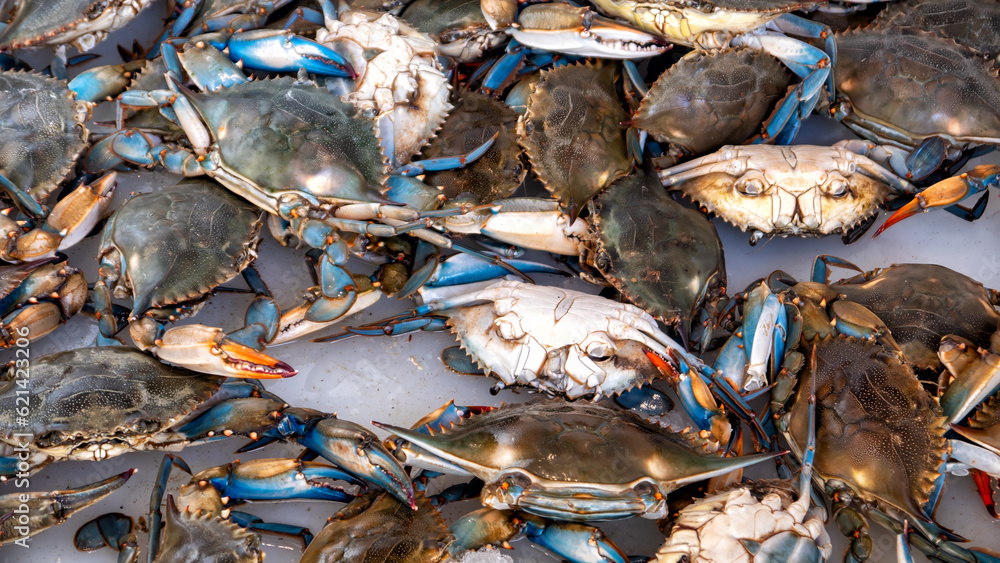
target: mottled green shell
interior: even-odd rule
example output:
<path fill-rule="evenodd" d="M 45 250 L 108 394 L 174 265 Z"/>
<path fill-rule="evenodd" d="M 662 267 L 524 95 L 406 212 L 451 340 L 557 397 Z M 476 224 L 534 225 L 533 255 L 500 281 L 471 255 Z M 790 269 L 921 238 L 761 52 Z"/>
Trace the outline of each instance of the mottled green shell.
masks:
<path fill-rule="evenodd" d="M 147 435 L 167 428 L 216 393 L 224 378 L 202 375 L 180 368 L 167 366 L 151 356 L 129 347 L 98 347 L 77 349 L 32 359 L 26 388 L 31 399 L 31 407 L 26 426 L 16 425 L 14 420 L 19 386 L 13 379 L 0 386 L 0 439 L 11 440 L 14 432 L 33 434 L 36 446 L 74 443 L 83 444 L 100 444 L 105 441 L 120 441 L 134 435 Z"/>
<path fill-rule="evenodd" d="M 518 116 L 512 109 L 490 98 L 471 91 L 465 91 L 442 127 L 441 132 L 423 152 L 425 158 L 430 158 L 468 153 L 490 139 L 494 134 L 499 133 L 497 140 L 484 155 L 471 164 L 459 169 L 427 174 L 425 181 L 428 185 L 442 186 L 444 195 L 451 200 L 465 193 L 471 195 L 477 203 L 484 204 L 510 196 L 523 181 L 525 170 L 520 158 L 521 151 L 514 131 Z"/>
<path fill-rule="evenodd" d="M 878 343 L 842 336 L 816 340 L 803 349 L 807 359 L 791 408 L 787 435 L 794 451 L 801 457 L 807 441 L 808 427 L 810 378 L 815 378 L 816 402 L 816 449 L 814 472 L 827 480 L 836 479 L 848 484 L 866 502 L 885 502 L 898 508 L 914 518 L 927 521 L 921 507 L 927 502 L 946 450 L 944 435 L 948 428 L 936 402 L 921 386 L 909 365 L 901 363 L 897 356 L 887 353 Z"/>
<path fill-rule="evenodd" d="M 593 255 L 587 258 L 612 285 L 636 305 L 668 324 L 681 322 L 687 327 L 706 296 L 725 293 L 726 274 L 723 248 L 714 225 L 698 211 L 683 206 L 672 199 L 655 176 L 637 173 L 609 188 L 592 201 L 590 219 L 591 237 L 594 241 Z"/>
<path fill-rule="evenodd" d="M 541 73 L 541 79 L 534 87 L 529 99 L 527 112 L 518 123 L 521 140 L 535 173 L 573 219 L 582 205 L 598 192 L 629 172 L 632 164 L 627 154 L 624 128 L 620 124 L 628 119 L 615 91 L 616 65 L 604 63 L 586 63 L 555 68 Z"/>
<path fill-rule="evenodd" d="M 900 264 L 869 274 L 869 281 L 857 278 L 829 285 L 833 290 L 846 296 L 848 300 L 865 306 L 885 323 L 909 362 L 922 369 L 941 370 L 941 365 L 937 353 L 942 337 L 950 334 L 959 336 L 972 342 L 979 347 L 989 349 L 991 336 L 1000 322 L 1000 316 L 993 305 L 990 292 L 979 282 L 946 267 L 930 264 Z"/>
<path fill-rule="evenodd" d="M 790 78 L 783 65 L 775 57 L 754 49 L 740 48 L 709 52 L 693 51 L 672 66 L 655 81 L 633 118 L 634 125 L 649 132 L 657 141 L 679 145 L 689 154 L 698 155 L 711 152 L 726 144 L 740 144 L 761 130 L 762 124 L 788 89 Z"/>
<path fill-rule="evenodd" d="M 628 484 L 644 478 L 651 478 L 670 488 L 672 481 L 720 467 L 727 460 L 707 453 L 686 436 L 645 420 L 630 412 L 594 403 L 569 402 L 564 400 L 539 400 L 528 403 L 510 404 L 465 420 L 432 436 L 421 436 L 419 446 L 443 451 L 462 460 L 454 462 L 487 480 L 490 474 L 515 466 L 538 478 L 574 486 L 592 485 L 598 488 L 608 485 Z"/>
<path fill-rule="evenodd" d="M 464 35 L 472 35 L 471 31 L 475 29 L 490 29 L 478 0 L 416 0 L 408 5 L 401 14 L 402 18 L 420 31 L 433 37 L 440 42 L 449 42 L 460 38 Z"/>
<path fill-rule="evenodd" d="M 16 14 L 7 27 L 0 31 L 0 51 L 24 48 L 41 43 L 59 33 L 77 26 L 101 15 L 107 7 L 116 2 L 105 0 L 21 0 L 13 4 L 18 8 Z"/>
<path fill-rule="evenodd" d="M 129 283 L 134 299 L 134 314 L 139 315 L 150 307 L 161 307 L 197 299 L 239 274 L 254 258 L 262 221 L 259 209 L 210 181 L 195 180 L 154 192 L 139 195 L 129 200 L 114 213 L 105 227 L 101 255 L 117 249 L 121 259 L 120 269 Z"/>
<path fill-rule="evenodd" d="M 758 13 L 787 12 L 796 10 L 801 8 L 807 3 L 800 0 L 706 0 L 698 3 L 705 7 L 702 9 L 707 12 L 718 10 Z"/>
<path fill-rule="evenodd" d="M 436 508 L 421 494 L 416 496 L 417 510 L 401 504 L 392 496 L 382 491 L 371 491 L 357 498 L 336 515 L 333 521 L 320 531 L 303 554 L 300 563 L 330 563 L 339 562 L 362 563 L 423 563 L 443 560 L 445 553 L 443 544 L 450 534 Z"/>
<path fill-rule="evenodd" d="M 837 57 L 834 72 L 838 93 L 848 98 L 855 114 L 848 119 L 869 121 L 891 128 L 915 144 L 927 136 L 946 136 L 960 141 L 977 139 L 1000 140 L 1000 80 L 988 61 L 970 49 L 934 34 L 889 28 L 870 28 L 837 35 Z"/>
<path fill-rule="evenodd" d="M 295 190 L 305 192 L 326 201 L 336 200 L 361 202 L 382 201 L 379 193 L 386 174 L 386 165 L 370 119 L 358 114 L 355 108 L 327 90 L 289 78 L 271 80 L 258 80 L 241 84 L 209 94 L 186 93 L 207 124 L 217 142 L 223 167 L 245 178 L 265 195 Z"/>
<path fill-rule="evenodd" d="M 935 34 L 953 39 L 960 44 L 967 46 L 990 57 L 996 57 L 1000 52 L 1000 1 L 994 0 L 912 0 L 888 5 L 879 15 L 875 23 L 881 26 L 908 27 L 926 30 L 932 30 Z"/>
<path fill-rule="evenodd" d="M 31 73 L 11 71 L 0 71 L 0 174 L 38 199 L 44 201 L 60 184 L 69 173 L 78 157 L 86 147 L 88 133 L 83 123 L 90 117 L 90 104 L 75 101 L 75 94 L 66 88 L 65 84 L 54 79 Z"/>

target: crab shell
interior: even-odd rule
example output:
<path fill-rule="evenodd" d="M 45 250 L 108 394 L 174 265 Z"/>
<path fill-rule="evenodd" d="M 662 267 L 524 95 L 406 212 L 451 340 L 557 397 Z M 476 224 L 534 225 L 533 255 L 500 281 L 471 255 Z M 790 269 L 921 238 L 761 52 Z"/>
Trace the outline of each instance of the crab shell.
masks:
<path fill-rule="evenodd" d="M 580 521 L 610 520 L 631 517 L 662 518 L 667 512 L 666 494 L 681 486 L 734 470 L 736 465 L 744 466 L 769 458 L 765 455 L 725 458 L 710 453 L 719 445 L 667 429 L 627 411 L 598 404 L 539 399 L 528 403 L 506 405 L 471 417 L 433 435 L 388 425 L 380 425 L 398 435 L 396 455 L 411 460 L 429 456 L 455 471 L 473 475 L 485 481 L 480 500 L 487 508 L 520 510 L 546 518 Z"/>
<path fill-rule="evenodd" d="M 615 90 L 617 66 L 609 63 L 587 63 L 558 67 L 541 73 L 541 79 L 532 88 L 526 113 L 517 122 L 522 144 L 536 174 L 574 221 L 581 206 L 594 195 L 631 170 L 631 162 L 627 154 L 625 131 L 621 124 L 628 119 Z"/>
<path fill-rule="evenodd" d="M 26 427 L 14 424 L 18 385 L 13 378 L 0 387 L 0 441 L 16 446 L 21 442 L 15 432 L 29 433 L 34 437 L 30 444 L 34 463 L 43 463 L 48 459 L 101 460 L 130 451 L 166 447 L 174 440 L 187 440 L 169 431 L 189 414 L 205 404 L 217 393 L 224 378 L 200 375 L 184 369 L 166 366 L 154 358 L 129 347 L 99 347 L 72 350 L 40 357 L 32 361 L 28 390 L 33 401 Z"/>
<path fill-rule="evenodd" d="M 758 231 L 770 235 L 823 236 L 847 231 L 878 212 L 878 206 L 893 193 L 884 174 L 892 174 L 866 157 L 842 148 L 804 145 L 791 146 L 751 145 L 747 146 L 726 146 L 715 153 L 659 172 L 665 185 L 680 190 L 706 209 L 745 231 Z"/>
<path fill-rule="evenodd" d="M 877 25 L 884 27 L 906 28 L 910 27 L 927 30 L 932 30 L 939 36 L 952 38 L 958 43 L 972 48 L 981 53 L 994 58 L 1000 55 L 1000 35 L 997 31 L 1000 27 L 1000 3 L 996 0 L 912 0 L 905 2 L 891 4 L 879 13 L 875 21 Z"/>
<path fill-rule="evenodd" d="M 278 214 L 297 203 L 385 202 L 379 191 L 385 179 L 386 165 L 370 122 L 350 104 L 342 101 L 324 89 L 289 78 L 258 80 L 204 94 L 182 90 L 207 124 L 217 147 L 207 155 L 217 166 L 210 174 L 226 187 L 265 210 Z"/>
<path fill-rule="evenodd" d="M 655 319 L 635 306 L 567 289 L 503 281 L 482 290 L 476 297 L 489 303 L 462 308 L 448 313 L 448 323 L 463 349 L 485 370 L 492 373 L 506 385 L 526 385 L 550 394 L 570 397 L 617 395 L 658 377 L 661 373 L 646 353 L 651 349 L 656 350 L 653 336 L 659 332 Z"/>
<path fill-rule="evenodd" d="M 908 148 L 915 146 L 927 137 L 938 136 L 961 148 L 967 143 L 986 144 L 1000 142 L 1000 79 L 993 63 L 974 51 L 955 42 L 928 32 L 880 27 L 845 32 L 836 36 L 837 56 L 834 72 L 838 92 L 849 101 L 849 107 L 841 109 L 846 113 L 845 121 L 857 132 L 875 141 Z"/>
<path fill-rule="evenodd" d="M 788 88 L 790 81 L 788 71 L 775 57 L 753 49 L 741 48 L 710 52 L 695 51 L 688 54 L 662 74 L 651 87 L 632 119 L 634 125 L 649 132 L 656 141 L 681 147 L 683 155 L 700 155 L 713 151 L 726 144 L 741 143 L 760 130 L 761 125 Z"/>
<path fill-rule="evenodd" d="M 652 561 L 654 563 L 707 563 L 718 561 L 737 563 L 749 563 L 755 561 L 784 561 L 798 563 L 819 563 L 826 560 L 832 552 L 832 544 L 825 527 L 826 510 L 816 505 L 804 514 L 795 503 L 797 493 L 791 483 L 772 480 L 754 482 L 705 497 L 683 508 L 676 516 L 669 536 Z"/>
<path fill-rule="evenodd" d="M 481 0 L 418 0 L 407 5 L 401 14 L 401 17 L 436 40 L 441 54 L 450 57 L 459 63 L 476 61 L 484 52 L 498 46 L 509 37 L 502 31 L 494 31 L 489 25 L 481 7 Z"/>
<path fill-rule="evenodd" d="M 15 71 L 0 71 L 0 129 L 3 133 L 3 141 L 0 145 L 0 172 L 15 185 L 27 191 L 36 199 L 44 202 L 57 188 L 73 168 L 76 160 L 87 146 L 88 131 L 84 123 L 90 119 L 92 104 L 76 100 L 75 93 L 67 89 L 64 83 L 38 74 Z"/>
<path fill-rule="evenodd" d="M 116 282 L 113 289 L 116 298 L 134 296 L 133 315 L 140 315 L 150 307 L 157 308 L 200 299 L 216 287 L 238 275 L 255 257 L 262 222 L 261 211 L 251 204 L 209 181 L 195 179 L 154 193 L 142 194 L 132 198 L 115 211 L 105 227 L 99 257 L 105 262 L 112 262 L 115 267 L 103 267 L 102 271 L 109 282 Z M 113 271 L 123 273 L 116 279 L 109 279 Z"/>
<path fill-rule="evenodd" d="M 514 132 L 518 116 L 511 108 L 491 98 L 472 91 L 463 91 L 455 109 L 447 118 L 441 132 L 422 153 L 424 158 L 430 158 L 470 152 L 487 141 L 495 134 L 499 133 L 497 140 L 479 159 L 459 169 L 428 173 L 425 178 L 425 184 L 442 187 L 442 194 L 449 199 L 454 199 L 464 194 L 470 195 L 476 203 L 485 204 L 511 196 L 524 180 L 526 169 L 522 164 L 520 147 Z"/>
<path fill-rule="evenodd" d="M 978 348 L 989 349 L 991 337 L 1000 323 L 1000 315 L 994 306 L 994 295 L 979 282 L 949 268 L 932 264 L 899 264 L 835 283 L 829 284 L 831 289 L 851 301 L 865 306 L 885 323 L 909 362 L 921 369 L 940 371 L 941 367 L 938 351 L 942 338 L 947 335 L 954 335 L 970 341 Z"/>
<path fill-rule="evenodd" d="M 6 28 L 0 31 L 0 51 L 41 46 L 54 46 L 72 44 L 82 52 L 87 51 L 106 38 L 108 34 L 124 26 L 149 4 L 152 0 L 114 0 L 106 1 L 84 0 L 19 0 L 14 3 L 16 7 L 16 13 Z"/>
<path fill-rule="evenodd" d="M 701 303 L 725 293 L 726 273 L 723 248 L 714 225 L 698 211 L 684 207 L 671 198 L 652 174 L 639 173 L 628 177 L 604 191 L 590 202 L 588 242 L 583 245 L 582 261 L 597 268 L 601 275 L 634 304 L 667 324 L 678 325 L 681 331 L 687 331 Z"/>
<path fill-rule="evenodd" d="M 809 408 L 810 378 L 815 378 L 816 406 L 816 446 L 814 474 L 824 481 L 836 481 L 846 484 L 862 502 L 889 505 L 906 514 L 911 521 L 929 521 L 923 510 L 939 475 L 946 449 L 944 433 L 949 429 L 937 403 L 921 386 L 910 366 L 875 342 L 844 336 L 831 336 L 813 341 L 807 346 L 812 358 L 802 374 L 790 410 L 786 437 L 795 455 L 801 460 L 809 433 Z"/>
<path fill-rule="evenodd" d="M 434 40 L 392 15 L 361 11 L 350 11 L 341 15 L 341 20 L 332 22 L 328 28 L 317 31 L 317 41 L 331 47 L 346 58 L 358 74 L 356 79 L 329 80 L 327 84 L 341 84 L 346 90 L 344 98 L 365 114 L 375 118 L 380 136 L 391 135 L 394 149 L 391 156 L 394 163 L 406 163 L 433 137 L 452 107 L 449 101 L 450 85 L 437 62 L 437 46 Z"/>
<path fill-rule="evenodd" d="M 380 491 L 371 491 L 358 497 L 350 504 L 342 509 L 323 530 L 319 532 L 302 555 L 299 563 L 329 563 L 345 561 L 381 561 L 397 563 L 423 563 L 443 560 L 446 556 L 445 543 L 451 534 L 438 511 L 422 493 L 416 495 L 416 510 L 402 504 L 390 495 Z"/>

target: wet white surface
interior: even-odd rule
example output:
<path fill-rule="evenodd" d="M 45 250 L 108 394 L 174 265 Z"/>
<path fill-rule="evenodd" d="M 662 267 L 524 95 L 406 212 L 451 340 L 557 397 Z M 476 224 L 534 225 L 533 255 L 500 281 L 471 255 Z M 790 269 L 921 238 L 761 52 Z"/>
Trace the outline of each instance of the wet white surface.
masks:
<path fill-rule="evenodd" d="M 291 404 L 339 413 L 340 417 L 366 425 L 372 420 L 407 426 L 450 399 L 462 404 L 498 405 L 502 401 L 528 400 L 529 394 L 504 391 L 494 397 L 488 392 L 493 380 L 459 376 L 445 369 L 437 355 L 454 341 L 448 334 L 418 334 L 395 339 L 356 339 L 336 344 L 292 343 L 269 351 L 300 371 L 296 377 L 264 384 Z M 1000 206 L 993 201 L 980 221 L 970 224 L 941 211 L 906 221 L 874 241 L 868 235 L 853 245 L 844 247 L 838 236 L 824 239 L 777 239 L 751 247 L 744 232 L 717 222 L 725 247 L 730 288 L 737 289 L 779 267 L 804 280 L 816 254 L 836 254 L 868 269 L 903 262 L 939 263 L 967 274 L 992 287 L 1000 287 Z M 0 562 L 47 561 L 99 563 L 116 561 L 116 554 L 106 550 L 84 555 L 74 550 L 71 539 L 78 526 L 102 512 L 120 511 L 137 518 L 147 512 L 149 494 L 162 453 L 142 453 L 123 456 L 98 463 L 68 463 L 51 466 L 31 478 L 31 490 L 50 490 L 83 485 L 134 467 L 140 471 L 117 493 L 64 524 L 32 539 L 28 550 L 12 545 L 0 549 Z M 971 478 L 950 477 L 938 521 L 973 540 L 972 544 L 1000 551 L 999 523 L 991 519 L 980 504 Z M 281 247 L 272 240 L 264 240 L 257 265 L 281 306 L 292 306 L 309 281 L 303 252 Z M 316 533 L 339 505 L 327 503 L 268 503 L 245 507 L 268 520 L 308 526 Z M 653 554 L 662 537 L 651 520 L 636 520 L 602 525 L 609 536 L 632 554 Z M 30 346 L 32 357 L 60 350 L 91 345 L 97 332 L 94 320 L 80 315 L 52 335 Z M 231 330 L 240 326 L 248 297 L 236 293 L 215 296 L 194 321 Z M 135 35 L 147 42 L 158 31 L 162 5 L 155 5 L 131 27 L 100 46 L 104 64 L 118 62 L 114 43 L 128 44 Z M 231 461 L 241 439 L 189 447 L 181 454 L 195 471 Z M 122 199 L 131 191 L 149 191 L 173 183 L 176 179 L 162 172 L 141 172 L 122 175 L 116 198 Z M 842 126 L 814 117 L 798 142 L 823 144 L 851 135 Z M 96 280 L 97 238 L 88 239 L 71 251 L 71 264 L 83 270 L 89 282 Z M 268 563 L 297 561 L 300 548 L 293 542 L 264 537 Z M 409 308 L 411 303 L 389 300 L 349 321 L 356 323 L 374 320 Z M 521 540 L 509 555 L 517 562 L 553 562 L 555 558 Z M 873 562 L 893 559 L 893 537 L 876 530 Z M 296 447 L 277 445 L 241 458 L 295 456 Z M 581 280 L 538 276 L 539 282 L 585 287 Z M 835 559 L 839 560 L 846 543 L 831 523 Z M 186 479 L 177 473 L 168 486 L 174 492 Z M 455 514 L 477 508 L 471 501 L 452 509 Z M 9 484 L 0 488 L 0 494 L 15 491 Z M 6 361 L 12 354 L 2 351 L 0 360 Z M 146 534 L 140 534 L 140 544 L 145 548 Z M 350 266 L 364 272 L 364 264 Z"/>

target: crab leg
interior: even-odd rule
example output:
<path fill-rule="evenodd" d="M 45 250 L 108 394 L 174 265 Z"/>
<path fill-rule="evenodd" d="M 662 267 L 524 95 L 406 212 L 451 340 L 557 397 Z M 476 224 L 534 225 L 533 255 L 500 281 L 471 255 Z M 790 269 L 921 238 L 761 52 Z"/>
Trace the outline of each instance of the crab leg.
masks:
<path fill-rule="evenodd" d="M 534 4 L 523 9 L 518 17 L 518 26 L 509 28 L 508 32 L 521 44 L 540 49 L 574 55 L 619 59 L 632 59 L 656 56 L 669 50 L 670 45 L 660 38 L 596 14 L 593 10 L 585 7 L 580 8 L 564 3 Z"/>
<path fill-rule="evenodd" d="M 119 488 L 136 472 L 135 468 L 96 483 L 78 489 L 41 493 L 21 493 L 0 496 L 0 516 L 14 515 L 0 523 L 0 543 L 5 543 L 33 535 L 62 522 L 75 513 L 98 502 Z"/>

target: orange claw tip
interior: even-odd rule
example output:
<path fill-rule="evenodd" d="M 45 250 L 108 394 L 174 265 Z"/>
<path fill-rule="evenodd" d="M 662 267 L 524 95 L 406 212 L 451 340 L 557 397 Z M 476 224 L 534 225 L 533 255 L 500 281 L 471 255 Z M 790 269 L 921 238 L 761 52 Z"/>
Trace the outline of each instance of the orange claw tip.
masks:
<path fill-rule="evenodd" d="M 921 206 L 915 199 L 898 210 L 889 217 L 884 224 L 879 227 L 872 236 L 873 239 L 879 236 L 884 231 L 890 227 L 904 220 L 925 210 Z"/>
<path fill-rule="evenodd" d="M 265 379 L 277 379 L 294 377 L 298 372 L 289 365 L 266 354 L 249 347 L 227 339 L 220 345 L 226 357 L 226 362 L 231 369 L 230 376 L 235 377 Z"/>
<path fill-rule="evenodd" d="M 655 351 L 647 349 L 645 350 L 645 354 L 653 364 L 664 376 L 671 377 L 676 377 L 679 375 L 675 368 L 662 356 Z"/>

